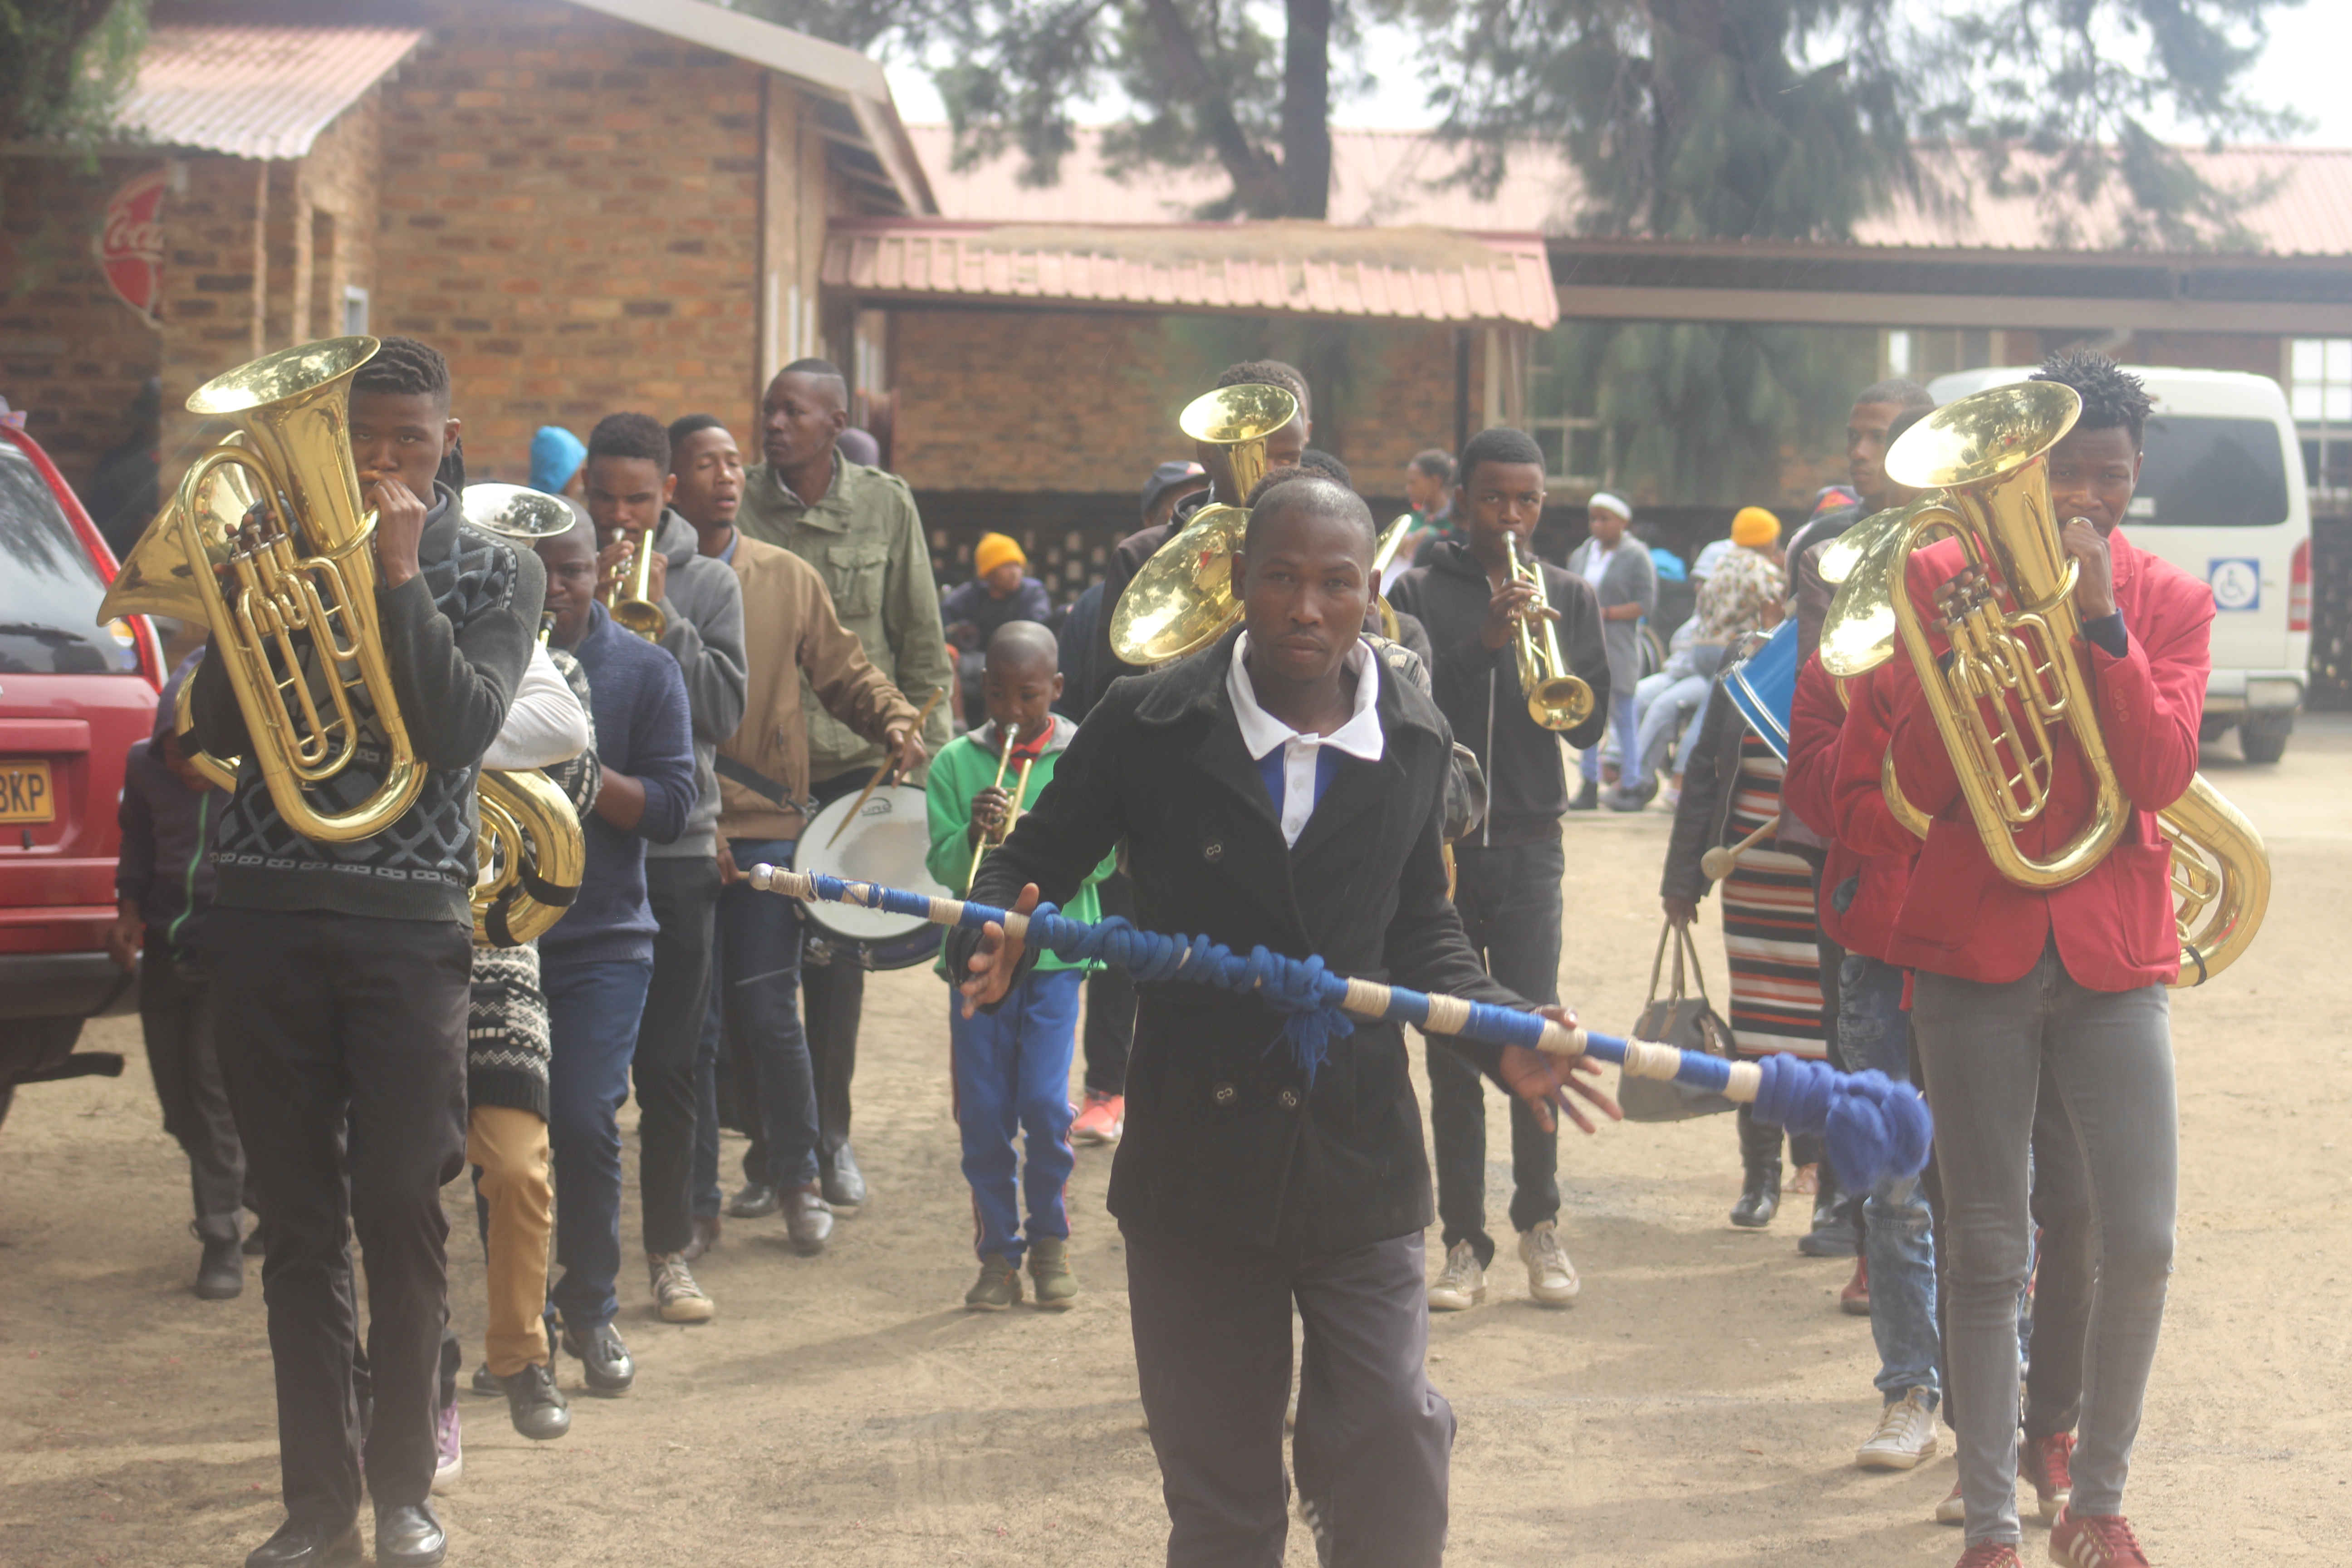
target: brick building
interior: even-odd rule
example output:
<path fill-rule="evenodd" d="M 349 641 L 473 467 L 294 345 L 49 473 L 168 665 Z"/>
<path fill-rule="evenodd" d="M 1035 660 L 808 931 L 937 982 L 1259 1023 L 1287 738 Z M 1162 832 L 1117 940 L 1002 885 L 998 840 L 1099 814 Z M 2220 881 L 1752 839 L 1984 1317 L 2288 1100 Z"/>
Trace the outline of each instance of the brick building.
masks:
<path fill-rule="evenodd" d="M 758 390 L 780 365 L 849 335 L 846 321 L 827 319 L 816 279 L 827 222 L 839 216 L 930 211 L 930 196 L 878 67 L 857 54 L 692 0 L 433 0 L 371 10 L 371 26 L 337 25 L 338 6 L 283 3 L 194 12 L 163 0 L 137 84 L 119 118 L 125 135 L 91 160 L 54 150 L 14 147 L 0 161 L 11 238 L 0 243 L 0 387 L 78 485 L 125 431 L 124 411 L 149 376 L 162 379 L 165 482 L 209 435 L 180 409 L 195 384 L 266 350 L 344 331 L 404 331 L 432 341 L 451 358 L 473 476 L 520 479 L 531 430 L 542 423 L 588 424 L 618 407 L 719 413 L 750 447 Z M 110 287 L 99 247 L 124 248 L 120 197 L 162 182 L 141 237 L 159 284 L 137 310 Z"/>

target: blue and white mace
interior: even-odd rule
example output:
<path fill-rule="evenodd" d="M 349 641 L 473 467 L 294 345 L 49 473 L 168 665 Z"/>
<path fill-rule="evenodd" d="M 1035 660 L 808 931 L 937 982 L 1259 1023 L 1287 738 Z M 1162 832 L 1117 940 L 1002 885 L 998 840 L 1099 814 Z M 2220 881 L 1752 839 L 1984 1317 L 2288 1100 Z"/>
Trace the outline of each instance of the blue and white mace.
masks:
<path fill-rule="evenodd" d="M 1823 1062 L 1786 1055 L 1736 1061 L 1568 1026 L 1531 1013 L 1337 975 L 1318 956 L 1300 961 L 1257 947 L 1245 958 L 1207 939 L 1141 931 L 1122 918 L 1090 923 L 1066 919 L 1049 903 L 1026 915 L 991 906 L 760 864 L 748 871 L 754 888 L 806 901 L 824 900 L 918 917 L 935 924 L 979 929 L 993 922 L 1013 937 L 1072 961 L 1094 960 L 1122 965 L 1138 982 L 1188 981 L 1255 997 L 1284 1016 L 1283 1038 L 1310 1083 L 1333 1038 L 1352 1033 L 1351 1016 L 1415 1025 L 1425 1032 L 1538 1049 L 1562 1059 L 1589 1056 L 1637 1077 L 1675 1081 L 1753 1106 L 1759 1121 L 1825 1138 L 1832 1164 L 1846 1191 L 1869 1191 L 1886 1175 L 1914 1176 L 1925 1166 L 1933 1132 L 1927 1106 L 1916 1090 L 1876 1071 L 1841 1073 Z"/>

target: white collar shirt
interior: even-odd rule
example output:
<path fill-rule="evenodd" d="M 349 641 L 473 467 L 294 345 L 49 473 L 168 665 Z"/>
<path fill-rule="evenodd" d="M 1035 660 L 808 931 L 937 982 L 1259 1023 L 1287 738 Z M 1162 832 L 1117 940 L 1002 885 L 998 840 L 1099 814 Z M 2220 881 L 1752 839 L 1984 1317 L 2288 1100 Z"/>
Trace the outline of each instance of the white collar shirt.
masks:
<path fill-rule="evenodd" d="M 1245 664 L 1250 640 L 1245 631 L 1235 642 L 1227 674 L 1227 688 L 1245 749 L 1255 761 L 1262 762 L 1279 747 L 1283 750 L 1284 796 L 1277 804 L 1280 825 L 1286 845 L 1295 847 L 1316 806 L 1316 782 L 1320 752 L 1325 746 L 1368 762 L 1378 762 L 1384 754 L 1384 734 L 1376 713 L 1381 677 L 1380 664 L 1369 645 L 1359 637 L 1344 658 L 1345 666 L 1357 677 L 1353 712 L 1348 721 L 1329 735 L 1303 734 L 1266 712 L 1256 700 Z"/>

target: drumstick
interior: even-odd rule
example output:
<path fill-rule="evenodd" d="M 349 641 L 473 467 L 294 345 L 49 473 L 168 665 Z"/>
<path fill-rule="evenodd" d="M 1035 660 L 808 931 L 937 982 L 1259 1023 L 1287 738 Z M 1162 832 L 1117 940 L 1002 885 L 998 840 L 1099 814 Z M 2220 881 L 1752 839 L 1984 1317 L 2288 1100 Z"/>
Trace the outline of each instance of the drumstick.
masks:
<path fill-rule="evenodd" d="M 1763 837 L 1776 830 L 1780 821 L 1777 813 L 1734 846 L 1712 847 L 1702 856 L 1702 871 L 1710 882 L 1720 880 L 1728 874 L 1741 855 L 1758 844 Z"/>
<path fill-rule="evenodd" d="M 881 783 L 897 765 L 896 753 L 885 759 L 858 796 L 850 813 L 845 815 L 827 843 L 827 848 L 835 843 Z M 919 711 L 910 733 L 919 734 L 940 699 L 944 689 L 936 687 Z"/>

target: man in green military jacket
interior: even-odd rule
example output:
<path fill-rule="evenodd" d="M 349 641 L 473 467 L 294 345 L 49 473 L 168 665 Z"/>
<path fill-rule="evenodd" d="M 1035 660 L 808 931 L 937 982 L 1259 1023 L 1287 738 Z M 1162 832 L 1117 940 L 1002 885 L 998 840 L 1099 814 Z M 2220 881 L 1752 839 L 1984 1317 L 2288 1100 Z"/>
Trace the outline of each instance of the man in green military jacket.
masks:
<path fill-rule="evenodd" d="M 847 460 L 835 444 L 848 421 L 846 380 L 828 360 L 801 359 L 784 366 L 767 389 L 761 412 L 763 462 L 748 470 L 735 525 L 755 539 L 788 549 L 817 568 L 843 625 L 859 638 L 868 660 L 915 702 L 951 684 L 954 668 L 945 640 L 927 539 L 910 491 L 898 476 Z M 820 1179 L 826 1202 L 844 1208 L 862 1204 L 866 1187 L 849 1143 L 850 1093 L 866 973 L 856 952 L 812 950 L 803 980 L 806 1029 L 818 1088 Z M 804 693 L 812 790 L 819 804 L 861 789 L 884 752 L 835 721 Z M 746 1187 L 732 1210 L 744 1218 L 774 1213 L 781 1199 L 770 1190 Z M 933 756 L 950 740 L 950 701 L 934 707 L 922 740 Z"/>

